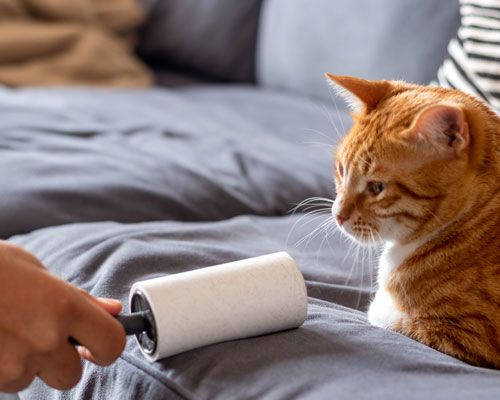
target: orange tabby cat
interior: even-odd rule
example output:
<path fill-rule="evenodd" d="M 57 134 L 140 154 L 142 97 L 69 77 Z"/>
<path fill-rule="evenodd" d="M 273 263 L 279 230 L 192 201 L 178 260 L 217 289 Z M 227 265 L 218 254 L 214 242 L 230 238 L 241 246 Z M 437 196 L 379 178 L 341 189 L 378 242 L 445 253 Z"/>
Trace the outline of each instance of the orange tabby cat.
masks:
<path fill-rule="evenodd" d="M 334 83 L 341 86 L 355 104 L 353 127 L 337 148 L 335 174 L 337 197 L 331 211 L 341 229 L 359 242 L 366 243 L 385 241 L 385 249 L 380 259 L 378 280 L 379 288 L 368 312 L 369 321 L 374 325 L 399 332 L 443 352 L 478 366 L 500 368 L 500 118 L 483 103 L 461 92 L 437 87 L 427 87 L 396 81 L 370 81 L 326 74 Z"/>

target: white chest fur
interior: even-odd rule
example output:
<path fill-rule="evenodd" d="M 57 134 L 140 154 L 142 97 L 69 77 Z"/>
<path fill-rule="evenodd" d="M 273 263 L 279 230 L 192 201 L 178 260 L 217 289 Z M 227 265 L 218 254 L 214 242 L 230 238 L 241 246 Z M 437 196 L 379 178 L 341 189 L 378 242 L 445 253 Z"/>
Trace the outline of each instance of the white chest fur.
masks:
<path fill-rule="evenodd" d="M 394 271 L 398 266 L 402 264 L 405 259 L 412 254 L 421 243 L 420 241 L 415 241 L 408 244 L 402 245 L 392 242 L 387 243 L 381 256 L 379 261 L 378 280 L 379 289 L 385 287 L 392 271 Z"/>
<path fill-rule="evenodd" d="M 373 325 L 387 329 L 391 329 L 405 314 L 397 309 L 392 298 L 386 289 L 387 284 L 392 272 L 400 265 L 401 265 L 406 258 L 412 254 L 421 243 L 421 240 L 404 245 L 400 245 L 392 242 L 388 242 L 379 260 L 378 283 L 379 288 L 370 306 L 368 313 L 368 320 Z"/>

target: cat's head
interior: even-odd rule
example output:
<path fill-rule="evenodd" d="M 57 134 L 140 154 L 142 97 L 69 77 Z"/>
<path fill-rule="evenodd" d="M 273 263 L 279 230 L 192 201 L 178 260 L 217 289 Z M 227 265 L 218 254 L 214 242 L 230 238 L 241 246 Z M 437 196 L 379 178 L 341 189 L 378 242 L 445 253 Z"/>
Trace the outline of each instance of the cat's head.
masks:
<path fill-rule="evenodd" d="M 472 127 L 479 129 L 481 113 L 487 113 L 486 117 L 491 117 L 493 113 L 479 101 L 458 91 L 435 87 L 427 87 L 396 81 L 368 81 L 356 78 L 326 75 L 341 90 L 352 106 L 353 125 L 349 133 L 338 145 L 335 156 L 335 179 L 337 196 L 331 211 L 341 229 L 361 243 L 388 241 L 404 243 L 432 234 L 447 224 L 463 211 L 474 184 L 474 176 L 477 171 L 481 136 L 471 134 Z"/>

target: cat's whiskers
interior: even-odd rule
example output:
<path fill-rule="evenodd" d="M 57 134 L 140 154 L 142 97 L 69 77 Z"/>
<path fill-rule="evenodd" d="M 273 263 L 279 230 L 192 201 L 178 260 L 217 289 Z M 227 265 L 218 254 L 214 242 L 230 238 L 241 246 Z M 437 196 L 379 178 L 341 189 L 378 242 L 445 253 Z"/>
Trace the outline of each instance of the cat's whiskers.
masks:
<path fill-rule="evenodd" d="M 321 197 L 312 197 L 306 199 L 302 201 L 294 207 L 289 211 L 293 216 L 303 207 L 305 207 L 303 211 L 307 211 L 295 222 L 290 230 L 287 240 L 287 244 L 290 236 L 296 225 L 304 219 L 316 214 L 326 213 L 330 214 L 331 206 L 334 201 L 330 199 Z"/>
<path fill-rule="evenodd" d="M 300 240 L 295 244 L 295 246 L 299 246 L 305 243 L 305 247 L 307 247 L 313 239 L 320 235 L 321 233 L 325 231 L 332 222 L 330 218 L 326 219 L 326 220 L 319 224 L 320 225 L 313 230 L 313 231 L 306 235 Z"/>
<path fill-rule="evenodd" d="M 345 129 L 341 132 L 335 122 L 333 117 L 326 107 L 323 103 L 320 108 L 318 104 L 318 107 L 324 116 L 330 123 L 333 128 L 336 138 L 333 138 L 333 141 L 336 142 L 340 141 L 343 137 L 345 132 Z M 343 123 L 339 116 L 340 121 L 343 127 Z"/>
<path fill-rule="evenodd" d="M 322 247 L 325 242 L 327 243 L 329 248 L 331 249 L 330 243 L 329 243 L 328 239 L 331 233 L 335 230 L 337 224 L 333 223 L 329 223 L 324 232 L 324 236 L 320 244 L 319 248 L 317 252 L 316 261 L 317 264 L 319 264 L 319 256 L 321 252 Z M 331 217 L 330 220 L 332 220 Z"/>
<path fill-rule="evenodd" d="M 311 205 L 311 203 L 314 207 L 316 201 L 316 204 L 323 205 L 327 204 L 328 205 L 333 205 L 334 201 L 334 200 L 328 198 L 320 197 L 311 197 L 304 200 L 299 203 L 291 210 L 292 214 L 296 213 L 300 208 L 306 205 Z M 319 203 L 319 202 L 323 202 L 324 203 Z"/>
<path fill-rule="evenodd" d="M 318 148 L 327 152 L 327 155 L 330 156 L 334 153 L 335 145 L 330 144 L 321 142 L 306 141 L 301 143 L 304 144 L 302 145 L 312 148 Z"/>
<path fill-rule="evenodd" d="M 291 236 L 295 228 L 298 224 L 303 222 L 310 223 L 316 221 L 320 218 L 323 219 L 327 212 L 325 209 L 315 209 L 304 214 L 297 219 L 292 226 L 288 234 L 285 247 L 287 247 Z M 297 246 L 307 240 L 309 236 L 317 232 L 318 227 L 317 227 L 300 239 L 293 246 Z M 323 220 L 322 224 L 325 222 Z M 329 214 L 329 208 L 328 211 Z"/>
<path fill-rule="evenodd" d="M 334 202 L 332 199 L 321 197 L 312 197 L 304 200 L 295 206 L 291 211 L 293 215 L 302 208 L 304 209 L 300 211 L 306 211 L 293 225 L 288 235 L 286 243 L 288 244 L 291 235 L 298 223 L 304 222 L 304 220 L 315 221 L 319 218 L 322 218 L 327 215 L 329 216 L 310 232 L 295 243 L 295 246 L 300 246 L 306 242 L 306 247 L 309 245 L 310 241 L 323 232 L 329 230 L 329 226 L 334 222 L 332 217 L 331 219 L 331 207 Z"/>
<path fill-rule="evenodd" d="M 364 278 L 365 274 L 367 257 L 367 255 L 366 257 L 367 250 L 369 255 L 368 247 L 366 246 L 359 246 L 362 247 L 362 256 L 360 266 L 360 287 L 358 291 L 356 306 L 355 308 L 358 309 L 360 308 L 361 299 L 362 295 L 362 292 L 364 288 Z"/>
<path fill-rule="evenodd" d="M 375 266 L 373 260 L 373 253 L 371 250 L 370 252 L 369 268 L 370 286 L 370 292 L 373 292 L 373 288 L 374 280 L 373 270 Z M 370 227 L 369 229 L 371 246 L 369 250 L 375 249 L 376 252 L 376 242 L 373 229 Z M 375 233 L 377 233 L 376 230 Z"/>
<path fill-rule="evenodd" d="M 334 200 L 321 197 L 312 197 L 302 201 L 291 210 L 293 214 L 300 212 L 304 213 L 294 223 L 289 233 L 287 240 L 288 244 L 291 235 L 297 224 L 306 223 L 314 223 L 316 226 L 309 233 L 297 240 L 294 246 L 309 246 L 312 240 L 321 235 L 324 235 L 320 242 L 317 253 L 316 262 L 319 263 L 320 254 L 325 243 L 331 248 L 329 238 L 333 232 L 338 231 L 341 239 L 347 243 L 347 250 L 341 265 L 350 265 L 349 271 L 343 286 L 347 288 L 352 285 L 352 282 L 358 282 L 354 285 L 359 287 L 357 293 L 353 299 L 355 308 L 360 308 L 366 288 L 364 288 L 366 280 L 365 276 L 368 272 L 369 285 L 368 289 L 370 293 L 373 291 L 374 277 L 373 264 L 376 256 L 377 244 L 376 235 L 380 240 L 380 235 L 371 227 L 367 225 L 367 231 L 364 242 L 360 242 L 353 237 L 345 234 L 335 221 L 331 214 L 331 210 Z M 356 277 L 355 281 L 352 280 Z"/>
<path fill-rule="evenodd" d="M 325 114 L 329 120 L 333 128 L 336 135 L 337 140 L 340 141 L 342 138 L 345 132 L 346 131 L 343 131 L 341 132 L 336 123 L 333 117 L 327 108 L 323 103 L 322 108 Z"/>
<path fill-rule="evenodd" d="M 348 275 L 344 281 L 343 287 L 347 288 L 349 283 L 352 279 L 353 274 L 358 267 L 359 263 L 360 249 L 365 246 L 352 237 L 344 234 L 342 234 L 342 238 L 348 243 L 348 247 L 342 262 L 342 265 L 346 265 L 347 261 L 350 266 Z M 360 297 L 359 295 L 357 303 L 359 308 Z M 338 230 L 342 230 L 338 226 L 337 227 Z M 345 291 L 342 289 L 341 294 Z M 363 268 L 363 266 L 360 267 Z"/>
<path fill-rule="evenodd" d="M 372 233 L 376 236 L 374 239 L 374 250 L 376 253 L 376 259 L 377 265 L 374 265 L 373 271 L 377 272 L 378 270 L 378 264 L 381 254 L 382 254 L 385 243 L 385 241 L 377 230 L 371 230 Z M 372 278 L 372 285 L 374 285 L 376 282 L 377 277 L 373 273 Z M 372 287 L 372 292 L 373 290 L 373 286 Z"/>
<path fill-rule="evenodd" d="M 329 85 L 328 87 L 329 91 L 330 97 L 331 98 L 333 103 L 335 106 L 337 114 L 337 116 L 339 120 L 343 130 L 343 132 L 346 132 L 346 130 L 341 117 L 340 114 L 336 99 L 338 93 L 337 92 L 333 87 Z"/>
<path fill-rule="evenodd" d="M 375 235 L 378 235 L 379 239 L 381 240 L 380 236 L 377 231 L 372 228 L 371 226 L 367 226 L 368 234 L 368 243 L 359 244 L 359 246 L 363 248 L 363 256 L 361 262 L 361 284 L 360 282 L 361 287 L 358 292 L 358 296 L 357 309 L 360 305 L 361 296 L 361 292 L 364 291 L 364 284 L 365 280 L 364 278 L 366 271 L 368 271 L 369 277 L 369 293 L 373 292 L 374 277 L 373 272 L 375 267 L 374 262 L 374 258 L 379 258 L 377 242 L 375 239 Z"/>
<path fill-rule="evenodd" d="M 317 134 L 323 137 L 329 141 L 327 142 L 333 142 L 332 138 L 323 132 L 320 131 L 316 129 L 310 128 L 305 128 L 305 132 L 306 131 Z M 335 144 L 333 143 L 325 143 L 323 144 L 329 146 L 333 149 L 335 146 Z"/>
<path fill-rule="evenodd" d="M 336 101 L 333 98 L 334 102 L 333 100 L 335 106 L 338 118 L 342 127 L 343 132 L 347 132 L 346 131 L 344 124 L 340 115 L 339 109 Z M 329 93 L 332 95 L 332 99 L 333 97 L 332 92 Z"/>
<path fill-rule="evenodd" d="M 357 290 L 357 300 L 355 308 L 359 309 L 361 301 L 361 293 L 363 289 L 364 283 L 364 274 L 366 267 L 366 253 L 367 247 L 359 242 L 357 248 L 355 255 L 354 261 L 356 266 L 356 268 L 360 268 L 360 275 L 359 290 Z"/>
<path fill-rule="evenodd" d="M 443 221 L 431 210 L 426 207 L 423 207 L 423 210 L 437 220 L 442 226 L 445 225 Z"/>

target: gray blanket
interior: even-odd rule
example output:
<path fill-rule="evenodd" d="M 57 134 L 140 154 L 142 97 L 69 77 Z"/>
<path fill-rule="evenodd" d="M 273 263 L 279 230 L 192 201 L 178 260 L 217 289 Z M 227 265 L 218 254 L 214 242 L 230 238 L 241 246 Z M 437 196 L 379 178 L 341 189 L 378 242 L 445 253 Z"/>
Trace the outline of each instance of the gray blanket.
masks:
<path fill-rule="evenodd" d="M 96 295 L 120 298 L 125 304 L 131 283 L 154 276 L 179 272 L 286 249 L 295 258 L 306 279 L 309 298 L 308 319 L 301 328 L 260 337 L 212 345 L 149 364 L 142 356 L 131 337 L 123 354 L 111 367 L 103 368 L 85 362 L 82 380 L 72 391 L 54 392 L 38 379 L 19 396 L 26 399 L 291 399 L 423 399 L 491 399 L 500 391 L 500 372 L 472 367 L 403 336 L 368 325 L 365 310 L 374 290 L 375 259 L 367 253 L 358 257 L 345 241 L 330 229 L 314 231 L 330 216 L 287 212 L 297 203 L 311 196 L 333 197 L 331 145 L 338 139 L 333 124 L 342 132 L 350 124 L 347 111 L 306 99 L 248 87 L 230 88 L 213 86 L 174 91 L 162 90 L 127 92 L 34 89 L 18 91 L 0 90 L 0 165 L 3 183 L 0 201 L 1 235 L 35 253 L 54 273 Z"/>

